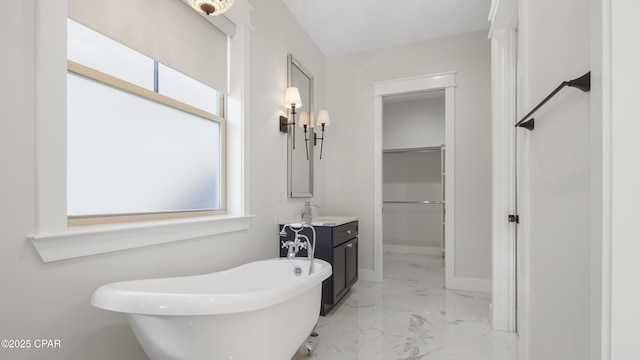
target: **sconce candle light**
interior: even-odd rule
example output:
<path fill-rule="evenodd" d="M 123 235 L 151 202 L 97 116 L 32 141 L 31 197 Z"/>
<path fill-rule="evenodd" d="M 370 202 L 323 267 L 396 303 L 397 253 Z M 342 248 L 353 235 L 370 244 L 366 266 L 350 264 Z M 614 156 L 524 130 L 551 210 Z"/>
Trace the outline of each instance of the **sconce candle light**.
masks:
<path fill-rule="evenodd" d="M 207 15 L 216 16 L 221 14 L 225 12 L 230 9 L 233 4 L 235 0 L 182 0 L 185 2 L 197 11 L 203 14 Z"/>
<path fill-rule="evenodd" d="M 307 133 L 307 128 L 311 128 L 313 127 L 313 123 L 310 116 L 309 112 L 303 112 L 300 114 L 299 127 L 304 129 L 306 156 L 308 161 L 309 159 L 309 152 L 308 143 L 310 139 L 308 138 Z"/>
<path fill-rule="evenodd" d="M 288 133 L 288 126 L 295 126 L 295 119 L 296 109 L 302 107 L 302 103 L 300 94 L 298 88 L 294 87 L 290 87 L 286 89 L 285 98 L 285 104 L 286 108 L 291 109 L 291 114 L 292 120 L 290 123 L 287 118 L 283 116 L 280 116 L 280 121 L 279 128 L 281 132 Z M 293 144 L 292 148 L 295 149 L 295 131 L 293 131 Z"/>
<path fill-rule="evenodd" d="M 330 119 L 329 114 L 327 110 L 320 110 L 318 113 L 316 126 L 321 126 L 322 135 L 319 138 L 315 133 L 314 136 L 314 146 L 316 146 L 318 139 L 321 143 L 320 159 L 322 159 L 323 146 L 324 142 L 324 138 L 325 126 L 329 126 L 330 124 Z"/>

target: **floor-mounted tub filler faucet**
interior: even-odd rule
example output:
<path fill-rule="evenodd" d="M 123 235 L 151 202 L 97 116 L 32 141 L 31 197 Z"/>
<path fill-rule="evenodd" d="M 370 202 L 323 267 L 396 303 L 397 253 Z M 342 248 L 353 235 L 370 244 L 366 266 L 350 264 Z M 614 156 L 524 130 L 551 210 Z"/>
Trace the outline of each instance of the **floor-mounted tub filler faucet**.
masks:
<path fill-rule="evenodd" d="M 304 223 L 294 223 L 283 225 L 279 235 L 282 237 L 287 235 L 286 230 L 288 227 L 294 234 L 294 240 L 282 241 L 282 248 L 287 248 L 287 258 L 291 260 L 291 259 L 295 258 L 300 249 L 307 249 L 307 251 L 309 262 L 309 274 L 314 273 L 314 255 L 316 239 L 316 233 L 315 229 L 312 225 Z M 313 236 L 312 237 L 313 241 L 310 241 L 309 237 L 299 233 L 305 228 L 311 228 Z"/>

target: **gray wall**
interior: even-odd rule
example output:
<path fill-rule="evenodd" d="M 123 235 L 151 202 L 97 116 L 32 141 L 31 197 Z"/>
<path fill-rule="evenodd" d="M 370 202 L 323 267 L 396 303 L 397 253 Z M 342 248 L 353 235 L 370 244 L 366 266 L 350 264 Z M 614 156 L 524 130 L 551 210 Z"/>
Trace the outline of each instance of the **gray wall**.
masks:
<path fill-rule="evenodd" d="M 490 176 L 490 47 L 486 30 L 400 46 L 351 54 L 327 59 L 327 103 L 332 112 L 331 145 L 325 147 L 327 166 L 332 169 L 326 177 L 329 212 L 354 215 L 360 217 L 360 266 L 364 269 L 373 270 L 373 163 L 373 82 L 456 70 L 455 106 L 456 170 L 456 230 L 456 276 L 484 280 L 491 279 L 490 203 L 491 197 Z M 345 153 L 344 148 L 333 144 L 349 144 L 349 151 Z"/>
<path fill-rule="evenodd" d="M 427 147 L 439 146 L 445 143 L 445 102 L 444 95 L 441 91 L 440 97 L 417 100 L 399 101 L 383 101 L 383 149 Z"/>
<path fill-rule="evenodd" d="M 433 151 L 431 152 L 396 152 L 383 154 L 383 199 L 394 201 L 440 201 L 442 197 L 441 151 Z M 384 203 L 383 208 L 383 245 L 428 247 L 437 254 L 442 246 L 443 214 L 442 205 L 436 204 L 406 204 Z M 416 251 L 416 249 L 404 249 L 410 252 Z"/>
<path fill-rule="evenodd" d="M 316 105 L 323 106 L 325 59 L 280 0 L 250 1 L 254 7 L 251 58 L 251 119 L 246 119 L 250 130 L 250 171 L 247 175 L 251 185 L 251 213 L 255 215 L 248 231 L 43 264 L 25 236 L 34 233 L 36 224 L 35 159 L 34 60 L 36 51 L 35 34 L 36 0 L 4 2 L 0 15 L 0 46 L 3 54 L 0 63 L 0 223 L 0 339 L 61 339 L 62 348 L 49 350 L 16 350 L 0 349 L 0 358 L 21 359 L 65 359 L 69 360 L 104 359 L 145 359 L 144 355 L 122 315 L 93 308 L 89 303 L 92 292 L 102 284 L 127 279 L 195 274 L 226 269 L 249 261 L 277 256 L 277 217 L 302 207 L 302 203 L 277 196 L 286 193 L 286 138 L 277 129 L 277 116 L 284 112 L 283 99 L 286 86 L 286 54 L 292 51 L 316 77 Z"/>
<path fill-rule="evenodd" d="M 625 2 L 618 2 L 602 0 L 592 2 L 596 5 L 602 4 L 605 9 L 611 8 L 611 13 L 604 16 L 603 42 L 605 55 L 600 60 L 605 63 L 603 71 L 605 99 L 603 103 L 603 119 L 607 131 L 598 134 L 605 142 L 606 151 L 602 153 L 606 165 L 605 169 L 610 170 L 611 174 L 605 173 L 608 189 L 604 210 L 607 220 L 611 219 L 609 215 L 614 214 L 610 229 L 606 228 L 603 234 L 608 247 L 601 257 L 608 268 L 601 277 L 606 283 L 604 295 L 600 298 L 605 304 L 604 327 L 611 325 L 611 337 L 610 343 L 605 339 L 604 353 L 611 349 L 611 359 L 615 360 L 640 358 L 640 348 L 637 337 L 640 320 L 640 289 L 637 285 L 640 273 L 638 223 L 638 205 L 640 201 L 640 175 L 638 137 L 640 126 L 637 115 L 640 72 L 640 47 L 637 38 L 640 28 L 637 16 L 640 11 L 640 3 L 631 1 Z M 610 304 L 612 311 L 608 312 Z"/>
<path fill-rule="evenodd" d="M 519 284 L 526 293 L 528 304 L 527 328 L 522 327 L 522 336 L 529 342 L 529 359 L 589 359 L 590 333 L 590 236 L 590 96 L 576 89 L 566 88 L 536 114 L 535 131 L 519 130 L 519 162 L 522 196 L 518 199 L 522 217 L 518 248 L 524 250 L 520 263 L 526 280 L 524 284 Z M 519 86 L 521 117 L 562 82 L 582 75 L 590 69 L 590 9 L 581 0 L 556 1 L 550 0 L 526 1 L 528 10 L 520 18 L 521 74 Z"/>

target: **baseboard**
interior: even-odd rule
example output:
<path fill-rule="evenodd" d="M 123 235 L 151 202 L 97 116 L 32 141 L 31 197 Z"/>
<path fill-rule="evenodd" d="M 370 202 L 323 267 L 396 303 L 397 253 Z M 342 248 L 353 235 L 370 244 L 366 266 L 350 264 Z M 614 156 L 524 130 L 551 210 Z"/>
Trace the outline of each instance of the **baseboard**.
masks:
<path fill-rule="evenodd" d="M 368 281 L 382 281 L 382 274 L 374 270 L 364 269 L 359 269 L 359 271 L 358 276 L 359 280 Z"/>
<path fill-rule="evenodd" d="M 491 280 L 483 279 L 466 278 L 456 277 L 446 279 L 446 283 L 445 287 L 450 290 L 457 290 L 466 291 L 479 292 L 492 293 L 492 284 Z"/>
<path fill-rule="evenodd" d="M 417 246 L 390 245 L 384 245 L 383 248 L 384 252 L 398 253 L 403 254 L 433 255 L 442 255 L 442 249 L 439 247 Z"/>

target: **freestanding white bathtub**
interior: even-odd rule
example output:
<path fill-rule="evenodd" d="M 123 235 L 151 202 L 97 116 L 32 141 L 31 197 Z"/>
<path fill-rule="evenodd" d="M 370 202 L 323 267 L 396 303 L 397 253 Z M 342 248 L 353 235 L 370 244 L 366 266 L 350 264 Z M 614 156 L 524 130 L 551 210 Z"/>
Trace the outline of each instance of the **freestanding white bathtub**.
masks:
<path fill-rule="evenodd" d="M 321 260 L 315 260 L 315 273 L 308 274 L 309 260 L 276 258 L 246 264 L 221 272 L 194 276 L 127 281 L 104 285 L 94 292 L 91 302 L 95 307 L 127 314 L 131 326 L 142 347 L 151 360 L 228 360 L 290 360 L 311 332 L 319 316 L 322 281 L 331 275 L 331 265 Z M 295 276 L 293 263 L 303 269 L 302 276 Z"/>

